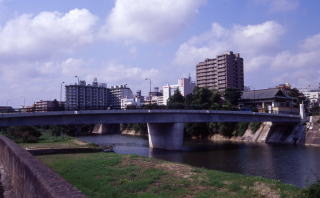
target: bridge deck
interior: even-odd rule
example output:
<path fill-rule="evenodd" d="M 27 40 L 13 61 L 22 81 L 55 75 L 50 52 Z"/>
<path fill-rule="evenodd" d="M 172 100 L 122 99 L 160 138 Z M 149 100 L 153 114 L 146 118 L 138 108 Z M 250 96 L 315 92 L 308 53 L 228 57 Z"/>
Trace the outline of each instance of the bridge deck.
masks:
<path fill-rule="evenodd" d="M 227 111 L 205 110 L 87 110 L 85 111 L 68 111 L 46 112 L 16 113 L 6 113 L 0 114 L 0 126 L 49 125 L 87 124 L 108 123 L 116 124 L 117 123 L 183 123 L 187 122 L 191 123 L 204 122 L 263 122 L 267 121 L 274 122 L 299 122 L 301 117 L 297 115 L 281 114 L 274 114 L 238 111 Z"/>

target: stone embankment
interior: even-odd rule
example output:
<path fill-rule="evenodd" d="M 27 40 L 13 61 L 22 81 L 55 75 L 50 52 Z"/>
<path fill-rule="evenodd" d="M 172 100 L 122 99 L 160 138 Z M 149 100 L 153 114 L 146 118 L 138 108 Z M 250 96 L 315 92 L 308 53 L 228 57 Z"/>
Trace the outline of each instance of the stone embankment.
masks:
<path fill-rule="evenodd" d="M 320 116 L 311 116 L 309 122 L 306 123 L 306 127 L 305 140 L 304 139 L 305 145 L 307 145 L 320 146 Z"/>
<path fill-rule="evenodd" d="M 56 173 L 44 165 L 37 159 L 28 152 L 4 136 L 0 136 L 0 164 L 2 167 L 2 173 L 0 173 L 3 176 L 5 172 L 6 181 L 4 186 L 5 188 L 5 198 L 21 198 L 19 197 L 28 198 L 87 198 L 82 193 L 66 181 Z M 7 195 L 7 189 L 10 194 L 11 195 Z M 2 183 L 5 180 L 1 179 Z M 8 186 L 11 188 L 7 188 Z"/>
<path fill-rule="evenodd" d="M 307 121 L 295 125 L 289 124 L 276 124 L 269 122 L 265 122 L 261 124 L 258 130 L 254 132 L 249 128 L 246 131 L 243 136 L 239 137 L 233 137 L 229 138 L 219 135 L 219 134 L 209 137 L 209 140 L 214 141 L 221 141 L 244 142 L 248 142 L 271 143 L 275 143 L 294 144 L 312 146 L 320 146 L 320 116 L 310 116 Z"/>

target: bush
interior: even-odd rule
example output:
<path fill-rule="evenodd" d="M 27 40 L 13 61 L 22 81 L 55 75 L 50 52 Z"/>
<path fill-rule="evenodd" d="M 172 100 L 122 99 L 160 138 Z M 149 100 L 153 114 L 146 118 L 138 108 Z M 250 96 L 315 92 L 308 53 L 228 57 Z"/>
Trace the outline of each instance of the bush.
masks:
<path fill-rule="evenodd" d="M 12 127 L 8 128 L 6 133 L 8 137 L 15 141 L 15 142 L 22 143 L 34 143 L 39 141 L 39 137 L 41 136 L 41 132 L 37 129 L 35 127 L 23 126 L 21 127 Z"/>
<path fill-rule="evenodd" d="M 236 126 L 237 123 L 219 123 L 220 127 L 219 125 L 219 133 L 224 136 L 227 137 L 231 137 L 236 134 L 234 134 Z"/>
<path fill-rule="evenodd" d="M 252 131 L 254 133 L 260 128 L 261 122 L 251 122 L 249 125 L 249 127 Z"/>
<path fill-rule="evenodd" d="M 237 123 L 236 130 L 236 134 L 234 135 L 239 136 L 243 136 L 249 125 L 249 123 L 245 122 L 241 122 Z"/>
<path fill-rule="evenodd" d="M 299 197 L 304 198 L 319 198 L 320 196 L 320 181 L 317 182 L 308 187 L 304 189 Z"/>
<path fill-rule="evenodd" d="M 208 136 L 210 133 L 209 124 L 207 123 L 186 123 L 185 126 L 185 136 L 188 137 L 196 137 L 201 139 L 204 138 L 208 137 Z"/>

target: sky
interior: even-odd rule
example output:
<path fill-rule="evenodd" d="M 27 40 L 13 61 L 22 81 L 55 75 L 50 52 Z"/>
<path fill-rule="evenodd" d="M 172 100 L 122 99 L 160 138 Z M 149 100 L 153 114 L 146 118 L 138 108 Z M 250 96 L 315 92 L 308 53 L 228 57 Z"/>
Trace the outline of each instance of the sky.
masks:
<path fill-rule="evenodd" d="M 294 87 L 318 87 L 320 82 L 320 0 L 93 0 L 30 0 L 26 1 L 16 0 L 0 0 L 0 106 L 8 105 L 18 107 L 29 105 L 38 100 L 51 100 L 60 98 L 61 83 L 73 84 L 77 81 L 76 76 L 90 84 L 95 77 L 102 83 L 107 83 L 108 87 L 114 85 L 127 84 L 134 92 L 141 89 L 144 95 L 150 87 L 146 78 L 150 78 L 153 86 L 161 87 L 166 84 L 176 84 L 178 78 L 191 76 L 195 81 L 195 66 L 199 62 L 228 51 L 239 53 L 244 60 L 244 69 L 245 85 L 253 89 L 270 88 L 282 83 L 289 83 Z"/>

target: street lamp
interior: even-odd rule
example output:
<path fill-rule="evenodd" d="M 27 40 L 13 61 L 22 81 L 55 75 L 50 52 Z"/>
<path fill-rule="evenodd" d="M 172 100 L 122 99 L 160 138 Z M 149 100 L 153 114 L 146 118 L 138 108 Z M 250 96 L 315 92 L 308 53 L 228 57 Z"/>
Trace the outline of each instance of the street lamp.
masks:
<path fill-rule="evenodd" d="M 75 78 L 77 78 L 78 82 L 77 86 L 78 84 L 77 89 L 77 110 L 79 110 L 80 103 L 79 99 L 80 101 L 79 91 L 80 93 L 79 89 L 80 81 L 78 76 L 75 76 Z"/>
<path fill-rule="evenodd" d="M 151 106 L 151 79 L 150 78 L 146 78 L 145 80 L 149 80 L 149 86 L 150 84 L 149 89 L 149 103 Z"/>
<path fill-rule="evenodd" d="M 23 99 L 23 107 L 25 107 L 25 96 L 21 96 Z"/>
<path fill-rule="evenodd" d="M 62 91 L 63 87 L 62 87 L 64 83 L 65 85 L 65 82 L 61 82 L 60 89 L 60 106 L 62 103 Z"/>
<path fill-rule="evenodd" d="M 77 78 L 78 86 L 80 81 L 78 76 L 75 76 L 76 80 Z"/>

